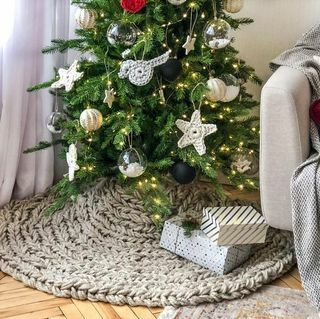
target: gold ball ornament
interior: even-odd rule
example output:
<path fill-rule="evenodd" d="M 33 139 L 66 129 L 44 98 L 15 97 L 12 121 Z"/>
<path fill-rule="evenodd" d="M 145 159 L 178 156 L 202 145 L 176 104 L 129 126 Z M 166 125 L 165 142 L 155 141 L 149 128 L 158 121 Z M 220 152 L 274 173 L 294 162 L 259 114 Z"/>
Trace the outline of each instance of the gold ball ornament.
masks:
<path fill-rule="evenodd" d="M 238 13 L 243 8 L 244 4 L 244 0 L 224 0 L 224 9 L 229 13 Z"/>
<path fill-rule="evenodd" d="M 94 27 L 96 23 L 97 13 L 96 11 L 82 8 L 78 8 L 75 14 L 75 18 L 76 22 L 81 28 L 86 29 L 90 29 Z"/>
<path fill-rule="evenodd" d="M 89 131 L 89 132 L 98 130 L 102 125 L 103 119 L 103 117 L 100 111 L 96 109 L 91 108 L 83 111 L 80 116 L 80 123 L 83 128 L 87 131 Z"/>
<path fill-rule="evenodd" d="M 212 78 L 207 81 L 207 85 L 208 91 L 206 92 L 206 96 L 210 101 L 215 102 L 222 100 L 225 96 L 227 89 L 226 84 L 221 80 L 217 78 Z"/>

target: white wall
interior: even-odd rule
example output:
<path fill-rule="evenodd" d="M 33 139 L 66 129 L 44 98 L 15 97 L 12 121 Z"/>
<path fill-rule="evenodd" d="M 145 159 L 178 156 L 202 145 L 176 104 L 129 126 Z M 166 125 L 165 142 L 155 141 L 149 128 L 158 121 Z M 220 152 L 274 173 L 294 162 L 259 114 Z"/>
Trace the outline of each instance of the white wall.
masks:
<path fill-rule="evenodd" d="M 248 26 L 243 26 L 242 29 L 236 32 L 236 40 L 235 45 L 240 51 L 240 56 L 247 61 L 247 63 L 254 67 L 259 77 L 266 81 L 271 74 L 268 65 L 271 60 L 283 51 L 294 45 L 297 39 L 314 25 L 320 22 L 320 0 L 245 0 L 245 6 L 241 12 L 236 15 L 240 17 L 251 17 L 256 21 Z M 259 98 L 261 88 L 257 86 L 250 86 L 249 90 Z"/>

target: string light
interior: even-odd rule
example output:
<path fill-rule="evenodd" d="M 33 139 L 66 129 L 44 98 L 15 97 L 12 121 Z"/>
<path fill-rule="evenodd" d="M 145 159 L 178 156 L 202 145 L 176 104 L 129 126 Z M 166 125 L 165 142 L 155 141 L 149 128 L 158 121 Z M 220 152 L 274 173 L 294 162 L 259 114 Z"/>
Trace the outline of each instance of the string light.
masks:
<path fill-rule="evenodd" d="M 239 187 L 238 188 L 242 191 L 244 188 L 245 187 L 241 184 L 237 186 Z"/>

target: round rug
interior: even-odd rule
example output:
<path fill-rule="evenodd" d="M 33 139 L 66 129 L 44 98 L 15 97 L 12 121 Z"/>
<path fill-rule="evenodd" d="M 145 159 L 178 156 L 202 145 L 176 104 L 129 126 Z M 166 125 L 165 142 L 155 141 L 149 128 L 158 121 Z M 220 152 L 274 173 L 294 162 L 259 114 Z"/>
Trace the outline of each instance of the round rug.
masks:
<path fill-rule="evenodd" d="M 205 302 L 212 302 L 243 297 L 284 274 L 295 264 L 295 260 L 292 235 L 288 232 L 279 232 L 274 235 L 272 242 L 267 243 L 254 253 L 250 259 L 240 268 L 225 276 L 219 276 L 193 263 L 179 257 L 159 247 L 160 236 L 156 231 L 152 222 L 144 210 L 139 196 L 130 196 L 113 181 L 104 180 L 62 210 L 49 217 L 43 216 L 43 210 L 53 200 L 50 196 L 40 195 L 28 200 L 13 201 L 0 210 L 0 269 L 27 285 L 60 297 L 69 297 L 120 304 L 155 306 L 170 305 L 174 306 L 193 305 Z M 186 187 L 176 186 L 169 191 L 176 210 L 181 213 L 188 211 L 200 212 L 204 206 L 230 204 L 230 201 L 220 202 L 197 187 Z"/>

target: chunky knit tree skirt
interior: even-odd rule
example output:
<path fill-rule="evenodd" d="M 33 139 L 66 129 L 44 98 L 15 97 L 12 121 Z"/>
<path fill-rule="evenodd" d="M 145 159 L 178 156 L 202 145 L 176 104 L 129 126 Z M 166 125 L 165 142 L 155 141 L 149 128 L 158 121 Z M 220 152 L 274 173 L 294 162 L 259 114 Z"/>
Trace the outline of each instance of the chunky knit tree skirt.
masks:
<path fill-rule="evenodd" d="M 193 305 L 205 302 L 216 302 L 226 299 L 239 298 L 252 292 L 282 275 L 294 265 L 295 261 L 292 235 L 286 232 L 275 233 L 272 241 L 256 251 L 244 266 L 225 276 L 219 276 L 193 263 L 183 259 L 159 247 L 160 236 L 156 231 L 151 220 L 145 212 L 138 195 L 134 197 L 127 195 L 124 190 L 113 181 L 104 180 L 64 209 L 50 217 L 43 216 L 43 210 L 52 200 L 51 196 L 41 195 L 28 200 L 10 202 L 0 212 L 0 269 L 29 286 L 62 297 L 69 297 L 121 304 L 156 306 L 170 305 L 174 306 Z M 204 206 L 230 204 L 231 202 L 220 202 L 198 187 L 182 187 L 178 186 L 169 191 L 177 212 L 200 211 Z"/>

